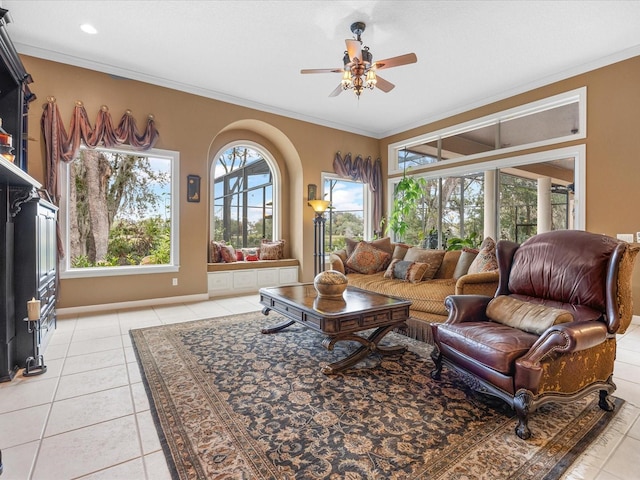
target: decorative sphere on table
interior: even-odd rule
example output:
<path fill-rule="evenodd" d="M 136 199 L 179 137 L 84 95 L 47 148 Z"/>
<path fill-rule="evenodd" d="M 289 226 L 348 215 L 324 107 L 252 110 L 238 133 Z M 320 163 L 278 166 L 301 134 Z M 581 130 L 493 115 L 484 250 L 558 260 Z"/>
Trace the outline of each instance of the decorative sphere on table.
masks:
<path fill-rule="evenodd" d="M 347 277 L 339 271 L 333 270 L 326 270 L 317 275 L 314 280 L 314 285 L 319 297 L 326 298 L 341 298 L 343 293 L 347 287 L 348 283 Z"/>

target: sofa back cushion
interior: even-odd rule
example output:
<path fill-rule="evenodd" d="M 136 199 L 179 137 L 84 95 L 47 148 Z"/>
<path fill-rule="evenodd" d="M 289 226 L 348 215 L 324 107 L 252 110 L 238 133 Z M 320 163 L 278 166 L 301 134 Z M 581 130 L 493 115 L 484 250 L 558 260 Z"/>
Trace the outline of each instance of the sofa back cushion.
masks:
<path fill-rule="evenodd" d="M 463 248 L 453 274 L 453 278 L 457 280 L 457 279 L 466 274 L 467 274 L 470 266 L 477 256 L 479 252 L 478 250 L 469 248 Z"/>
<path fill-rule="evenodd" d="M 443 260 L 438 270 L 433 278 L 436 279 L 449 279 L 454 278 L 454 273 L 459 261 L 462 252 L 459 250 L 454 250 L 452 251 L 446 251 L 444 255 Z"/>

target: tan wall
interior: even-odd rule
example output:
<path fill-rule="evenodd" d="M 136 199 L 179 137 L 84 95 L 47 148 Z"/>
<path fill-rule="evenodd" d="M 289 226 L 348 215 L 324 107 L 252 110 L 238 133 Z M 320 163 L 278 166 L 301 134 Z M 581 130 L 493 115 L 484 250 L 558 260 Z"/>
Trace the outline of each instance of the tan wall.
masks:
<path fill-rule="evenodd" d="M 381 140 L 380 148 L 384 164 L 388 164 L 387 149 L 389 144 L 464 122 L 581 87 L 587 86 L 586 193 L 586 230 L 614 236 L 619 233 L 634 233 L 640 231 L 640 214 L 635 210 L 640 204 L 640 142 L 638 113 L 640 109 L 640 56 L 621 62 L 556 83 L 428 125 L 423 126 Z M 634 298 L 634 314 L 640 314 L 640 260 L 635 265 L 633 286 Z M 546 148 L 556 148 L 584 142 L 580 140 Z M 533 153 L 534 150 L 517 154 Z"/>
<path fill-rule="evenodd" d="M 105 74 L 23 55 L 24 66 L 34 79 L 31 89 L 37 96 L 29 111 L 29 173 L 42 183 L 44 167 L 42 136 L 40 126 L 42 107 L 48 96 L 54 96 L 67 130 L 75 102 L 83 101 L 93 124 L 101 105 L 107 105 L 114 121 L 118 121 L 127 108 L 131 110 L 139 126 L 144 126 L 148 114 L 154 114 L 160 135 L 156 148 L 180 151 L 180 269 L 179 273 L 133 275 L 102 278 L 66 279 L 61 281 L 59 308 L 74 307 L 207 293 L 206 273 L 208 226 L 208 202 L 204 200 L 208 191 L 209 168 L 213 155 L 228 142 L 235 140 L 251 140 L 261 144 L 273 154 L 281 171 L 283 183 L 282 238 L 287 240 L 287 253 L 301 262 L 300 279 L 311 282 L 313 275 L 313 210 L 306 205 L 307 183 L 320 184 L 321 171 L 333 172 L 333 156 L 338 151 L 378 158 L 378 140 L 250 109 L 136 81 L 115 79 Z M 202 176 L 202 202 L 186 203 L 186 177 L 189 173 Z M 170 280 L 178 277 L 178 286 L 173 287 Z"/>
<path fill-rule="evenodd" d="M 634 206 L 640 205 L 640 140 L 637 117 L 640 107 L 640 57 L 630 59 L 449 118 L 380 140 L 348 133 L 131 80 L 117 80 L 100 73 L 25 56 L 22 61 L 35 80 L 31 88 L 38 97 L 29 111 L 29 130 L 32 141 L 29 145 L 29 174 L 42 181 L 43 164 L 40 126 L 41 106 L 49 95 L 55 96 L 64 121 L 68 123 L 75 100 L 83 100 L 91 119 L 103 104 L 108 105 L 115 120 L 127 109 L 131 109 L 139 125 L 143 125 L 147 114 L 154 113 L 160 134 L 158 148 L 181 151 L 181 192 L 188 174 L 198 174 L 203 178 L 202 195 L 208 188 L 208 170 L 213 155 L 227 142 L 239 139 L 252 140 L 264 145 L 276 158 L 284 178 L 282 238 L 288 241 L 288 253 L 301 261 L 301 280 L 310 281 L 313 276 L 313 250 L 312 211 L 306 204 L 306 184 L 319 184 L 321 171 L 333 171 L 332 161 L 336 151 L 382 158 L 386 177 L 387 149 L 389 144 L 580 87 L 587 86 L 587 185 L 586 228 L 590 231 L 612 235 L 640 231 L 640 215 L 635 213 Z M 206 292 L 206 245 L 208 233 L 208 202 L 187 203 L 181 197 L 180 214 L 180 272 L 176 274 L 144 275 L 62 281 L 60 308 L 202 293 Z M 635 313 L 640 315 L 640 261 L 634 272 Z M 171 287 L 171 278 L 178 276 L 179 286 Z M 579 141 L 553 146 L 568 146 Z"/>

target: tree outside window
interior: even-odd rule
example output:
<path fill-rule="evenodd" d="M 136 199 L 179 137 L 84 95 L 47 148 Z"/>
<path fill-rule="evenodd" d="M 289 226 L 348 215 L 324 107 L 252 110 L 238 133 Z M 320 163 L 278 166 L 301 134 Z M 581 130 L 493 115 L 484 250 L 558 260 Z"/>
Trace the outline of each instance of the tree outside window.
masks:
<path fill-rule="evenodd" d="M 364 239 L 368 222 L 364 221 L 368 202 L 367 197 L 368 187 L 362 183 L 340 178 L 325 174 L 323 187 L 324 199 L 331 202 L 329 210 L 325 214 L 325 251 L 330 252 L 344 248 L 346 245 L 345 238 L 351 238 Z"/>
<path fill-rule="evenodd" d="M 172 184 L 174 158 L 155 154 L 151 151 L 143 153 L 111 150 L 82 148 L 68 166 L 66 244 L 67 270 L 109 267 L 123 267 L 172 264 L 172 246 L 174 231 L 172 220 Z"/>

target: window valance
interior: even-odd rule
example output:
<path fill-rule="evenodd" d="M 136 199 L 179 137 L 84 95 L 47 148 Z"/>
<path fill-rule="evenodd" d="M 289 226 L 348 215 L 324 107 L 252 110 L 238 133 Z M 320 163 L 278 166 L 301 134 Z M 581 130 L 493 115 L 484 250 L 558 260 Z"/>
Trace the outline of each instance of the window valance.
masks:
<path fill-rule="evenodd" d="M 130 110 L 126 110 L 116 128 L 113 127 L 112 119 L 107 106 L 103 105 L 98 113 L 95 126 L 91 126 L 86 110 L 81 100 L 76 102 L 68 133 L 65 129 L 54 97 L 48 97 L 41 120 L 41 126 L 44 137 L 46 169 L 45 186 L 55 203 L 59 204 L 60 195 L 58 177 L 58 168 L 60 161 L 68 162 L 74 158 L 82 143 L 91 149 L 100 146 L 111 148 L 127 144 L 136 150 L 147 150 L 153 147 L 159 137 L 159 133 L 156 128 L 153 115 L 148 116 L 145 130 L 140 134 Z"/>
<path fill-rule="evenodd" d="M 335 173 L 345 178 L 349 178 L 355 181 L 360 181 L 368 185 L 373 197 L 373 202 L 372 217 L 375 234 L 380 235 L 382 232 L 381 222 L 382 218 L 382 176 L 381 159 L 379 158 L 374 161 L 368 156 L 365 160 L 361 155 L 357 155 L 353 161 L 351 153 L 347 153 L 343 159 L 341 153 L 337 152 L 334 158 L 333 165 Z"/>

